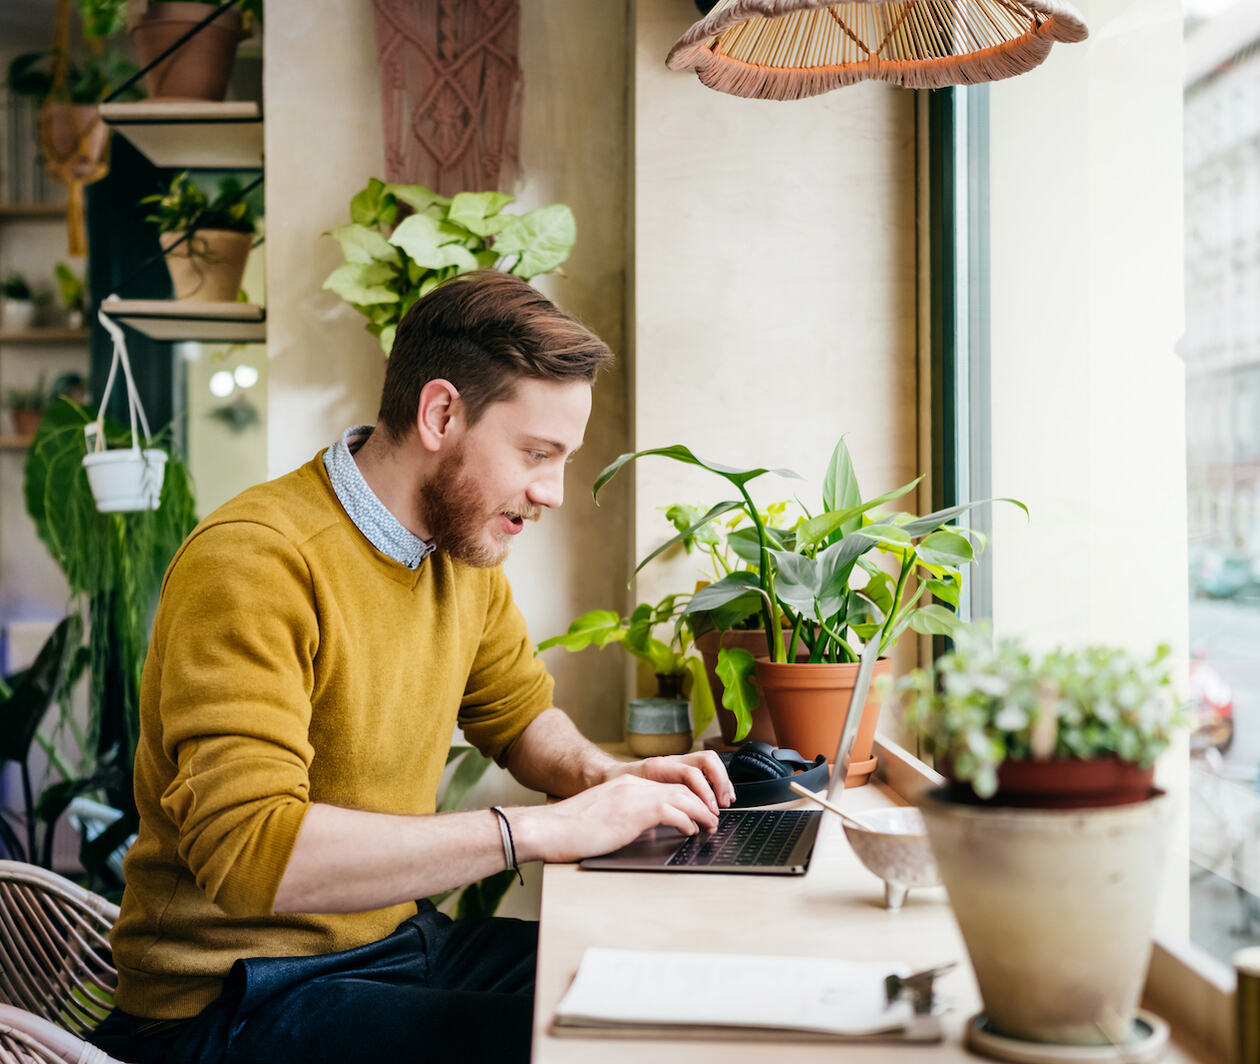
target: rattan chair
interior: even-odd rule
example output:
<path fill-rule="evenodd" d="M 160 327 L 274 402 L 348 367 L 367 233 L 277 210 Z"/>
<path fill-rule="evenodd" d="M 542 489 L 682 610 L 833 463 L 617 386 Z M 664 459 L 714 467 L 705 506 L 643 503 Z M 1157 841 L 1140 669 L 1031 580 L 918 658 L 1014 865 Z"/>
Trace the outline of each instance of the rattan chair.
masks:
<path fill-rule="evenodd" d="M 39 866 L 0 860 L 0 1064 L 111 1064 L 112 1059 L 82 1038 L 111 1011 L 116 978 L 107 936 L 118 915 L 118 908 L 94 894 Z"/>

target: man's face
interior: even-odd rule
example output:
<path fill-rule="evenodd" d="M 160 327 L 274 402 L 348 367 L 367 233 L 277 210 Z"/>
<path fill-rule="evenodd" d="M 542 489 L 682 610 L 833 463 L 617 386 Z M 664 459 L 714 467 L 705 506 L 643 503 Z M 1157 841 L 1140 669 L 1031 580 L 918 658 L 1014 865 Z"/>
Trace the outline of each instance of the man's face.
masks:
<path fill-rule="evenodd" d="M 465 430 L 441 461 L 437 474 L 419 488 L 420 515 L 437 548 L 468 564 L 481 567 L 499 565 L 509 552 L 511 542 L 529 520 L 536 520 L 544 509 L 562 505 L 565 465 L 582 442 L 591 407 L 591 386 L 586 382 L 554 382 L 527 378 L 519 380 L 512 398 L 489 405 L 475 425 Z"/>

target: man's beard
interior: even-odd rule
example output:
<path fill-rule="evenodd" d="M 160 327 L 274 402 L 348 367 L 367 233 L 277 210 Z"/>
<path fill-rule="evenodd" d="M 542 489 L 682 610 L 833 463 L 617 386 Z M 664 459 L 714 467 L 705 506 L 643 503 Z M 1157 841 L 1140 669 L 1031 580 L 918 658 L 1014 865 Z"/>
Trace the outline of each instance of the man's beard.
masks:
<path fill-rule="evenodd" d="M 537 519 L 538 507 L 528 507 L 520 512 L 509 507 L 488 508 L 475 480 L 464 472 L 465 457 L 462 445 L 442 461 L 434 477 L 420 486 L 418 497 L 421 519 L 431 535 L 435 548 L 466 564 L 481 568 L 498 566 L 510 552 L 510 540 L 505 536 L 497 536 L 490 529 L 490 522 L 503 512 L 516 512 L 527 520 Z"/>

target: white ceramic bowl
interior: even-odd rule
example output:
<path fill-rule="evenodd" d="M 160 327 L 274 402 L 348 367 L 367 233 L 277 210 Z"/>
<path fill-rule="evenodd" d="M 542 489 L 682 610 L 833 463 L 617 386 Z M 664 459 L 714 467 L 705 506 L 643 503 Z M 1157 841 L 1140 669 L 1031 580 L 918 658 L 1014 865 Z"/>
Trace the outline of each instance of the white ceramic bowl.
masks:
<path fill-rule="evenodd" d="M 900 908 L 910 887 L 938 886 L 942 882 L 929 843 L 921 811 L 911 807 L 892 807 L 853 814 L 870 828 L 863 830 L 844 824 L 845 833 L 854 851 L 865 866 L 885 882 L 885 907 L 890 909 Z"/>

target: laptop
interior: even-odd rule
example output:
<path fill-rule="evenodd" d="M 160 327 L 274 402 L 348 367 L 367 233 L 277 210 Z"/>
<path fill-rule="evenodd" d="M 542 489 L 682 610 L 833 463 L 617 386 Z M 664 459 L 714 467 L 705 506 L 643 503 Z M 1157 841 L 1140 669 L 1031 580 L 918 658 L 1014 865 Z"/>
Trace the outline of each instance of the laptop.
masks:
<path fill-rule="evenodd" d="M 612 853 L 580 861 L 582 869 L 684 873 L 722 873 L 802 875 L 807 871 L 819 826 L 821 809 L 729 809 L 720 811 L 718 829 L 712 834 L 688 836 L 673 827 L 659 826 L 649 830 L 628 845 Z M 852 750 L 878 652 L 878 640 L 873 640 L 863 653 L 834 760 L 827 792 L 829 801 L 839 802 L 852 758 Z"/>

